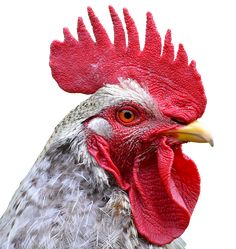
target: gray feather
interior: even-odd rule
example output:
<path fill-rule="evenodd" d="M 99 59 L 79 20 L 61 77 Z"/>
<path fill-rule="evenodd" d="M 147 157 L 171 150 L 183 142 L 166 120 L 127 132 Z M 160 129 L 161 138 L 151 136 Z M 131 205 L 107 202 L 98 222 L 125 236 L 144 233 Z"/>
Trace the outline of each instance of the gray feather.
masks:
<path fill-rule="evenodd" d="M 119 89 L 113 89 L 108 87 L 100 90 L 68 114 L 56 128 L 43 151 L 28 174 L 22 182 L 12 199 L 8 208 L 0 220 L 0 249 L 86 249 L 90 248 L 111 249 L 125 248 L 130 249 L 156 249 L 185 249 L 185 244 L 180 238 L 163 247 L 158 247 L 151 245 L 139 236 L 132 219 L 130 204 L 127 194 L 118 187 L 113 178 L 102 169 L 88 153 L 86 142 L 86 133 L 83 125 L 83 121 L 99 112 L 103 109 L 127 98 L 113 93 Z M 134 83 L 126 83 L 127 87 L 134 91 Z M 136 101 L 141 97 L 137 95 Z"/>

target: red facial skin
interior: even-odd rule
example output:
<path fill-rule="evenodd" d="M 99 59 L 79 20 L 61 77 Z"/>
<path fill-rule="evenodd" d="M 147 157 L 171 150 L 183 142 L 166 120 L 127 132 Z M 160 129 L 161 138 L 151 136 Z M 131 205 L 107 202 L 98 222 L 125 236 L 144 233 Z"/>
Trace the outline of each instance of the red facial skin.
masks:
<path fill-rule="evenodd" d="M 132 212 L 135 224 L 139 233 L 153 244 L 162 245 L 169 243 L 182 234 L 188 225 L 193 210 L 197 201 L 200 190 L 200 179 L 195 165 L 192 161 L 182 154 L 180 142 L 170 137 L 166 137 L 161 133 L 182 126 L 160 113 L 156 116 L 147 111 L 137 104 L 128 102 L 118 106 L 114 106 L 105 110 L 94 118 L 99 117 L 106 119 L 112 127 L 112 134 L 110 138 L 105 138 L 98 135 L 93 132 L 89 132 L 88 139 L 88 147 L 89 151 L 94 157 L 100 166 L 111 173 L 120 187 L 128 193 L 131 204 Z M 135 116 L 134 120 L 128 124 L 119 119 L 118 115 L 120 110 L 129 110 L 133 112 Z"/>

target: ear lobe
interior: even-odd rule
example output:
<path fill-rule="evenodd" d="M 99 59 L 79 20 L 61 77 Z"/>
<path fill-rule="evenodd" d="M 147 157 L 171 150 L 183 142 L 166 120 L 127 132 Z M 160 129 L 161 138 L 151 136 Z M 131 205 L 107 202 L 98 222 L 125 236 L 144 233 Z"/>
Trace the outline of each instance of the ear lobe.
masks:
<path fill-rule="evenodd" d="M 104 118 L 96 117 L 98 118 L 93 118 L 93 119 L 89 121 L 88 126 L 89 129 L 93 130 L 96 134 L 106 138 L 110 138 L 112 134 L 112 127 L 107 120 L 103 119 Z"/>
<path fill-rule="evenodd" d="M 98 135 L 93 135 L 89 138 L 88 149 L 89 153 L 94 157 L 99 166 L 103 168 L 114 176 L 118 185 L 124 190 L 128 190 L 129 186 L 130 187 L 127 183 L 123 181 L 121 174 L 118 168 L 113 162 L 110 156 L 110 151 L 108 142 L 105 139 Z"/>

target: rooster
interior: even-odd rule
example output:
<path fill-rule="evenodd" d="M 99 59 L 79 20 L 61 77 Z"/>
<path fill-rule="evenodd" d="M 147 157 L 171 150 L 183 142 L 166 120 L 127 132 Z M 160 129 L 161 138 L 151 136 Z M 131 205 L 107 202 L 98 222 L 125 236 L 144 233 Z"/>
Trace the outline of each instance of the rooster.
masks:
<path fill-rule="evenodd" d="M 151 13 L 147 13 L 146 36 L 144 50 L 140 50 L 138 34 L 135 24 L 128 11 L 124 8 L 124 16 L 128 39 L 126 44 L 125 32 L 121 21 L 113 8 L 109 7 L 110 13 L 114 28 L 114 43 L 111 42 L 105 30 L 90 7 L 88 13 L 93 29 L 96 42 L 92 39 L 80 17 L 77 29 L 78 41 L 71 35 L 68 29 L 64 29 L 64 42 L 54 41 L 51 46 L 50 64 L 53 76 L 63 90 L 73 93 L 92 94 L 89 98 L 74 109 L 59 124 L 32 168 L 20 185 L 0 221 L 0 249 L 67 249 L 110 248 L 145 249 L 150 248 L 181 249 L 185 248 L 185 243 L 180 237 L 187 227 L 199 196 L 200 188 L 200 179 L 196 166 L 193 161 L 183 154 L 181 144 L 188 141 L 213 144 L 212 135 L 201 127 L 197 120 L 204 113 L 206 99 L 200 76 L 193 60 L 189 65 L 187 54 L 181 44 L 174 59 L 174 46 L 171 41 L 171 31 L 167 31 L 163 46 Z"/>

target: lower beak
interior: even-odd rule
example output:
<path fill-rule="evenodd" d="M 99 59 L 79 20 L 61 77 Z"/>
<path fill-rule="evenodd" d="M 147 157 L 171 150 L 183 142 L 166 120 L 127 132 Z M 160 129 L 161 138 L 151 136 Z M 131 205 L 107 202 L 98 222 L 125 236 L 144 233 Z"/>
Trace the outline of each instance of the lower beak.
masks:
<path fill-rule="evenodd" d="M 180 128 L 175 129 L 165 132 L 165 134 L 175 137 L 177 139 L 182 142 L 190 142 L 205 143 L 209 143 L 213 148 L 214 144 L 213 139 L 209 131 L 205 130 L 199 123 L 200 122 L 196 121 Z"/>

